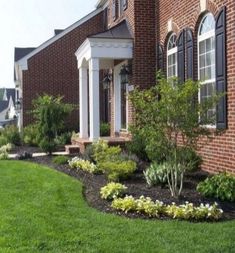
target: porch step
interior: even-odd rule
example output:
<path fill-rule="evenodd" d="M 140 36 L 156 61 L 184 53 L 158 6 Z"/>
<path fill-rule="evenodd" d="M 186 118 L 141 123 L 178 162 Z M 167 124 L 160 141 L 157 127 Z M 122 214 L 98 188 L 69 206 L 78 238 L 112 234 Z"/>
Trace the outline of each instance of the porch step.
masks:
<path fill-rule="evenodd" d="M 65 152 L 67 152 L 69 154 L 78 154 L 80 151 L 80 149 L 78 145 L 66 145 L 65 148 Z"/>

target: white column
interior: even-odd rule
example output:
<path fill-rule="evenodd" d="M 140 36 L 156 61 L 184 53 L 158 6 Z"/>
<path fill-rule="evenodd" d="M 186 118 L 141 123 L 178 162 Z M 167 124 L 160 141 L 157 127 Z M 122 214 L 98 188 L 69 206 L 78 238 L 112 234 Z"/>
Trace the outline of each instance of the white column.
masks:
<path fill-rule="evenodd" d="M 80 127 L 80 138 L 88 138 L 88 85 L 87 68 L 81 67 L 79 70 L 79 101 L 80 119 L 80 123 L 79 121 Z"/>
<path fill-rule="evenodd" d="M 99 59 L 97 58 L 91 58 L 89 61 L 89 102 L 90 108 L 89 106 L 90 112 L 89 111 L 90 121 L 90 140 L 95 141 L 93 140 L 97 140 L 100 136 L 100 112 L 99 99 L 100 101 L 99 92 L 99 85 L 100 87 L 99 80 Z"/>

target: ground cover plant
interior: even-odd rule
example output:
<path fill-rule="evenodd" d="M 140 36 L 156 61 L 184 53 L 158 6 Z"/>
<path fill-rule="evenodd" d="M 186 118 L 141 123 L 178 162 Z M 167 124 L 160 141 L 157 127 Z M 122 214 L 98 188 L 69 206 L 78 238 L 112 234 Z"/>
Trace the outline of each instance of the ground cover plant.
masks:
<path fill-rule="evenodd" d="M 116 183 L 112 182 L 101 188 L 100 192 L 101 196 L 101 198 L 108 200 L 110 200 L 114 199 L 118 197 L 122 197 L 126 192 L 127 188 L 125 185 L 118 183 Z"/>
<path fill-rule="evenodd" d="M 83 198 L 82 185 L 79 181 L 40 165 L 21 161 L 0 161 L 0 197 L 1 201 L 0 210 L 1 217 L 0 224 L 0 252 L 48 252 L 52 253 L 65 252 L 130 252 L 138 253 L 147 252 L 179 252 L 183 253 L 196 252 L 204 253 L 219 252 L 233 253 L 235 238 L 235 221 L 231 221 L 215 223 L 194 223 L 174 220 L 169 221 L 130 219 L 103 213 L 89 207 Z"/>
<path fill-rule="evenodd" d="M 68 156 L 64 156 L 60 155 L 62 156 L 57 156 L 53 157 L 52 162 L 53 160 L 53 163 L 60 165 L 67 164 L 69 159 L 69 157 Z"/>

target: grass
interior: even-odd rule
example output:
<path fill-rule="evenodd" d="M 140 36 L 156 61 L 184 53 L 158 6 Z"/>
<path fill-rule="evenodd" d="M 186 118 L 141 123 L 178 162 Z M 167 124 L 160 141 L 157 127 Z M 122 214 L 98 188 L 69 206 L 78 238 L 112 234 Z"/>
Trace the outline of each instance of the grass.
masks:
<path fill-rule="evenodd" d="M 222 253 L 234 252 L 235 244 L 235 221 L 231 221 L 215 223 L 194 223 L 175 221 L 141 220 L 139 219 L 133 220 L 99 212 L 89 207 L 82 196 L 82 186 L 80 182 L 63 174 L 42 166 L 27 162 L 13 161 L 0 161 L 0 168 L 0 251 L 5 253 L 12 252 L 50 252 L 54 253 L 87 252 L 118 252 L 122 253 L 131 252 L 149 253 L 154 252 L 161 253 L 172 252 L 189 253 L 193 252 Z"/>

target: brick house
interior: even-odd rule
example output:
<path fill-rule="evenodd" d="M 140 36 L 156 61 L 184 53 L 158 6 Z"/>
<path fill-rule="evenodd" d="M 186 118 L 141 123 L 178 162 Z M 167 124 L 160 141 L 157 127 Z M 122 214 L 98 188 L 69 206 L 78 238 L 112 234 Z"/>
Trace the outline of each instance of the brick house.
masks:
<path fill-rule="evenodd" d="M 202 87 L 199 92 L 199 100 L 209 96 L 214 89 L 227 92 L 226 96 L 221 99 L 217 107 L 207 112 L 209 114 L 216 109 L 217 121 L 215 126 L 210 126 L 212 132 L 216 128 L 223 129 L 222 133 L 214 139 L 199 151 L 203 156 L 204 160 L 203 169 L 210 171 L 225 170 L 235 172 L 235 104 L 234 100 L 235 96 L 235 36 L 235 9 L 234 0 L 183 0 L 179 1 L 159 0 L 100 0 L 95 11 L 60 33 L 18 61 L 15 66 L 23 97 L 23 122 L 27 124 L 31 119 L 24 112 L 30 106 L 32 98 L 36 93 L 45 92 L 53 94 L 64 94 L 66 102 L 79 103 L 80 116 L 75 111 L 71 122 L 74 127 L 79 121 L 80 137 L 92 141 L 98 138 L 101 118 L 103 114 L 102 107 L 104 90 L 100 88 L 100 82 L 105 78 L 109 80 L 108 98 L 110 102 L 103 106 L 108 113 L 111 126 L 111 136 L 128 136 L 128 125 L 132 122 L 133 111 L 126 97 L 135 85 L 145 88 L 154 84 L 156 70 L 161 69 L 166 73 L 167 77 L 176 76 L 183 81 L 189 78 L 196 80 L 202 80 Z M 120 72 L 128 74 L 128 81 L 121 80 Z"/>

